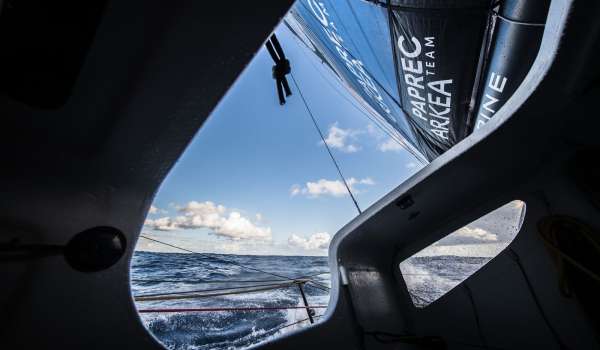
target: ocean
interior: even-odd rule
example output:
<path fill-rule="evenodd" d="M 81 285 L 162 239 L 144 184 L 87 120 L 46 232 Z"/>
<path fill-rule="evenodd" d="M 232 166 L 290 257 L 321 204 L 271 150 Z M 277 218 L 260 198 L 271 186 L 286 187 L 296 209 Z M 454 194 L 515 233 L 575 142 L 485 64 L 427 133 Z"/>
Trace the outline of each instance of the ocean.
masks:
<path fill-rule="evenodd" d="M 208 308 L 271 308 L 304 306 L 299 289 L 296 285 L 279 288 L 282 279 L 250 269 L 262 270 L 294 278 L 309 276 L 321 286 L 317 287 L 307 283 L 304 289 L 309 305 L 323 306 L 329 303 L 329 291 L 322 286 L 330 287 L 330 278 L 327 257 L 297 256 L 261 256 L 206 254 L 160 253 L 138 251 L 133 256 L 131 272 L 132 291 L 134 296 L 149 296 L 160 299 L 164 293 L 196 291 L 204 296 L 187 299 L 136 301 L 137 310 Z M 169 349 L 185 350 L 242 349 L 299 328 L 309 325 L 306 308 L 286 310 L 213 311 L 161 313 L 140 313 L 142 321 L 150 332 Z M 248 293 L 221 295 L 237 289 L 222 289 L 261 285 L 258 289 L 269 289 Z M 326 308 L 316 308 L 314 318 L 317 323 Z M 236 265 L 247 266 L 249 270 Z"/>
<path fill-rule="evenodd" d="M 144 297 L 151 300 L 135 301 L 139 310 L 176 309 L 207 309 L 211 310 L 161 313 L 153 312 L 139 314 L 148 330 L 169 349 L 177 350 L 242 349 L 309 325 L 307 311 L 303 308 L 275 310 L 214 310 L 222 308 L 267 308 L 300 307 L 304 305 L 297 285 L 280 287 L 282 279 L 256 271 L 262 270 L 294 278 L 310 276 L 319 286 L 305 285 L 304 289 L 309 305 L 324 307 L 314 309 L 314 319 L 318 322 L 329 300 L 329 292 L 326 287 L 331 287 L 327 257 L 295 256 L 260 256 L 238 255 L 159 253 L 138 251 L 133 257 L 131 275 L 133 296 Z M 487 257 L 450 256 L 413 256 L 402 263 L 400 267 L 414 304 L 423 308 L 449 291 L 491 259 Z M 182 293 L 176 296 L 190 296 L 189 299 L 164 299 L 164 293 Z M 251 293 L 246 293 L 252 286 L 261 286 Z M 229 294 L 233 291 L 243 291 L 238 294 Z"/>

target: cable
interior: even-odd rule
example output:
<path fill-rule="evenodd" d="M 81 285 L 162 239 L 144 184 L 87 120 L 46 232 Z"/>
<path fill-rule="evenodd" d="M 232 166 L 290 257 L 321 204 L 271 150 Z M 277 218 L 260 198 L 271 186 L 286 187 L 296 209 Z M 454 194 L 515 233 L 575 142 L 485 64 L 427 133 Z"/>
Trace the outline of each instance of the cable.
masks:
<path fill-rule="evenodd" d="M 428 164 L 429 162 L 424 155 L 409 142 L 399 141 L 387 131 L 383 131 L 390 137 L 403 146 L 409 153 L 415 157 L 418 162 L 424 165 Z M 392 100 L 404 113 L 408 115 L 402 108 L 399 102 L 395 98 L 382 84 L 377 81 L 367 68 L 363 66 L 362 68 L 377 85 L 381 88 L 388 98 Z M 366 113 L 357 107 L 352 102 L 352 105 L 356 108 L 381 129 L 383 130 L 383 126 L 379 125 L 380 121 L 375 121 Z M 407 140 L 411 138 L 404 134 L 403 129 L 397 129 L 392 126 L 392 128 Z M 346 47 L 342 45 L 344 49 L 352 59 L 357 59 Z M 308 45 L 294 35 L 298 41 L 304 44 L 305 47 L 312 51 Z M 334 54 L 329 47 L 324 47 L 330 54 Z M 385 125 L 391 125 L 389 121 L 384 119 Z M 303 3 L 302 4 L 305 8 L 307 6 Z M 335 72 L 335 68 L 331 67 L 334 72 Z M 341 94 L 336 88 L 335 90 Z M 293 34 L 295 32 L 291 30 Z M 376 111 L 375 113 L 379 115 Z M 307 10 L 311 10 L 307 8 Z M 365 101 L 365 103 L 369 103 Z"/>
<path fill-rule="evenodd" d="M 251 311 L 279 311 L 286 310 L 303 309 L 307 308 L 304 306 L 284 306 L 282 307 L 226 307 L 204 308 L 169 308 L 147 309 L 138 309 L 137 311 L 140 313 L 169 313 L 192 312 L 223 312 L 234 311 L 238 312 Z M 323 309 L 328 307 L 325 305 L 313 305 L 309 308 L 313 308 Z"/>
<path fill-rule="evenodd" d="M 277 282 L 281 282 L 281 279 L 263 280 L 188 280 L 166 279 L 131 279 L 132 282 L 141 283 L 180 283 L 203 284 L 207 284 L 230 283 L 262 283 Z M 300 277 L 296 279 L 303 279 L 303 277 Z"/>
<path fill-rule="evenodd" d="M 142 283 L 178 283 L 201 284 L 236 283 L 260 283 L 281 282 L 281 279 L 272 279 L 250 280 L 196 280 L 174 279 L 135 279 L 135 278 L 130 280 L 131 282 Z M 330 272 L 323 272 L 310 275 L 305 275 L 293 278 L 296 280 L 301 280 L 308 279 L 325 274 L 330 274 Z"/>
<path fill-rule="evenodd" d="M 407 137 L 403 135 L 386 121 L 379 120 L 368 112 L 363 109 L 367 108 L 361 105 L 359 106 L 355 105 L 355 101 L 346 96 L 325 77 L 323 73 L 319 71 L 319 70 L 309 58 L 307 61 L 311 64 L 327 84 L 341 97 L 346 101 L 356 110 L 364 116 L 371 122 L 377 126 L 380 130 L 397 143 L 401 146 L 411 148 L 405 142 L 401 140 L 395 132 L 403 137 Z M 296 40 L 306 46 L 300 39 L 295 36 L 294 37 Z M 303 49 L 299 51 L 305 56 L 307 56 Z M 408 149 L 409 153 L 413 154 L 412 150 Z M 372 113 L 379 114 L 376 111 Z M 415 157 L 420 161 L 420 160 L 416 155 Z M 388 130 L 390 127 L 392 131 Z M 369 106 L 369 108 L 373 108 Z"/>
<path fill-rule="evenodd" d="M 556 244 L 559 226 L 555 223 L 568 223 L 576 228 L 570 231 L 577 233 L 584 237 L 595 250 L 600 254 L 600 246 L 592 236 L 591 230 L 584 225 L 573 219 L 565 216 L 555 216 L 544 221 L 540 226 L 540 235 L 546 245 L 563 259 L 571 265 L 586 274 L 597 282 L 600 281 L 600 276 L 590 269 L 586 267 L 574 258 L 561 250 Z"/>
<path fill-rule="evenodd" d="M 205 253 L 200 253 L 158 240 L 154 239 L 142 234 L 140 237 L 157 243 L 187 252 L 207 257 L 214 260 L 240 267 L 244 269 L 251 270 L 259 272 L 287 280 L 294 281 L 295 279 L 286 276 L 255 268 L 243 265 L 230 260 L 211 256 Z M 328 290 L 331 288 L 318 283 L 311 280 L 306 283 L 312 283 L 314 287 Z"/>
<path fill-rule="evenodd" d="M 551 323 L 546 314 L 536 293 L 522 264 L 519 256 L 513 248 L 509 247 L 508 251 L 510 256 L 517 265 L 525 281 L 529 291 L 534 301 L 541 316 L 549 330 L 561 349 L 568 349 L 560 337 L 558 333 Z"/>
<path fill-rule="evenodd" d="M 310 278 L 326 274 L 331 274 L 330 270 L 325 272 L 317 273 L 309 275 L 302 276 L 297 278 L 298 279 L 310 279 Z"/>
<path fill-rule="evenodd" d="M 473 294 L 470 287 L 468 285 L 467 281 L 464 281 L 463 285 L 466 291 L 469 298 L 476 324 L 478 332 L 478 334 L 483 345 L 487 347 L 487 341 L 484 335 L 481 325 L 479 314 L 476 303 L 475 302 Z"/>
<path fill-rule="evenodd" d="M 314 116 L 297 82 L 293 73 L 289 73 L 298 91 L 306 109 L 315 127 L 318 132 L 321 139 L 331 159 L 351 198 L 360 216 L 362 212 L 342 172 L 326 141 L 322 132 L 318 125 Z"/>
<path fill-rule="evenodd" d="M 135 301 L 141 302 L 146 301 L 154 301 L 175 300 L 192 299 L 196 299 L 210 297 L 233 295 L 242 294 L 247 294 L 277 289 L 291 286 L 293 284 L 288 284 L 286 285 L 281 285 L 271 286 L 259 288 L 250 288 L 246 289 L 236 290 L 225 292 L 219 292 L 199 294 L 183 293 L 173 293 L 160 296 L 147 296 L 135 297 Z"/>
<path fill-rule="evenodd" d="M 353 16 L 364 39 L 373 54 L 375 60 L 381 71 L 384 75 L 385 80 L 391 85 L 391 83 L 388 78 L 385 74 L 385 69 L 384 71 L 383 65 L 380 61 L 379 55 L 375 54 L 375 50 L 372 45 L 370 38 L 366 33 L 350 0 L 347 0 L 347 4 L 350 9 Z M 352 43 L 354 43 L 354 41 L 351 36 Z M 357 47 L 358 51 L 359 49 L 358 45 Z M 332 7 L 335 9 L 335 6 Z"/>
<path fill-rule="evenodd" d="M 260 285 L 244 286 L 236 286 L 224 288 L 215 288 L 194 290 L 182 291 L 159 293 L 145 294 L 135 295 L 134 298 L 140 298 L 161 296 L 180 295 L 195 293 L 209 292 L 231 290 L 248 289 L 264 287 L 274 287 L 272 286 L 281 287 L 285 287 L 296 284 L 294 283 L 288 283 L 284 284 L 280 283 L 264 284 Z"/>

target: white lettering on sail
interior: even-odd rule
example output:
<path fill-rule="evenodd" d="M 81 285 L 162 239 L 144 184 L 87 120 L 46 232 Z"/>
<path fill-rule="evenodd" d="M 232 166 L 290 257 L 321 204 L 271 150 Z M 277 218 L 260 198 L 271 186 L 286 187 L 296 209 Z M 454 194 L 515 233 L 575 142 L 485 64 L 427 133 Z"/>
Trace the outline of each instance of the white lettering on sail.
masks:
<path fill-rule="evenodd" d="M 507 78 L 495 72 L 491 72 L 487 87 L 492 90 L 482 96 L 481 100 L 481 104 L 478 115 L 478 119 L 475 128 L 476 130 L 480 128 L 491 119 L 498 109 L 500 104 L 501 96 L 508 80 Z"/>
<path fill-rule="evenodd" d="M 426 82 L 425 76 L 435 76 L 435 57 L 435 37 L 424 37 L 424 45 L 415 37 L 410 38 L 414 48 L 410 48 L 404 36 L 400 35 L 397 41 L 397 45 L 401 54 L 400 61 L 409 102 L 411 114 L 427 123 L 429 130 L 432 134 L 445 141 L 449 139 L 449 131 L 452 96 L 451 87 L 453 83 L 452 79 L 437 80 Z"/>
<path fill-rule="evenodd" d="M 504 89 L 507 78 L 496 74 L 496 73 L 492 72 L 490 78 L 490 80 L 488 84 L 488 87 L 500 93 L 502 93 Z"/>

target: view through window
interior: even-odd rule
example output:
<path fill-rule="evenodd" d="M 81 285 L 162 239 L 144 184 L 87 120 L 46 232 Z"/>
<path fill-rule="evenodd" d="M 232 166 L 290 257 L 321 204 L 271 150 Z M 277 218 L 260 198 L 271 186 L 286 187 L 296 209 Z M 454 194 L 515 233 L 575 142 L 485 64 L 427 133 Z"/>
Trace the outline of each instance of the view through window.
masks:
<path fill-rule="evenodd" d="M 285 105 L 279 105 L 271 70 L 273 62 L 265 48 L 261 50 L 204 125 L 162 185 L 149 212 L 133 257 L 131 274 L 132 290 L 142 320 L 151 333 L 169 349 L 218 349 L 243 348 L 310 324 L 299 286 L 303 288 L 313 321 L 318 323 L 329 301 L 330 278 L 327 257 L 329 243 L 335 232 L 357 215 L 357 211 L 294 85 Z M 365 209 L 421 168 L 423 164 L 376 123 L 365 116 L 365 110 L 321 62 L 284 24 L 275 31 L 292 64 L 294 75 L 325 139 L 361 209 Z"/>
<path fill-rule="evenodd" d="M 426 306 L 438 299 L 469 277 L 500 253 L 513 241 L 520 229 L 524 218 L 526 208 L 525 203 L 519 200 L 515 200 L 487 214 L 432 244 L 400 263 L 400 269 L 412 300 L 415 306 L 421 308 Z"/>
<path fill-rule="evenodd" d="M 427 1 L 408 11 L 396 2 L 368 1 L 298 0 L 263 47 L 210 116 L 163 183 L 147 216 L 131 266 L 132 293 L 144 324 L 168 349 L 241 349 L 321 320 L 328 304 L 330 281 L 327 253 L 333 235 L 357 215 L 470 134 L 483 128 L 521 83 L 536 54 L 543 27 L 533 26 L 525 47 L 506 45 L 512 24 L 493 14 L 503 12 L 502 2 L 489 2 L 483 7 L 467 1 L 461 9 L 435 9 L 432 16 Z M 448 291 L 500 251 L 518 231 L 496 229 L 516 226 L 512 221 L 523 207 L 514 202 L 498 211 L 514 210 L 509 219 L 492 215 L 456 232 L 404 262 L 400 266 L 416 306 L 425 306 Z M 506 64 L 506 56 L 519 57 L 516 70 Z"/>

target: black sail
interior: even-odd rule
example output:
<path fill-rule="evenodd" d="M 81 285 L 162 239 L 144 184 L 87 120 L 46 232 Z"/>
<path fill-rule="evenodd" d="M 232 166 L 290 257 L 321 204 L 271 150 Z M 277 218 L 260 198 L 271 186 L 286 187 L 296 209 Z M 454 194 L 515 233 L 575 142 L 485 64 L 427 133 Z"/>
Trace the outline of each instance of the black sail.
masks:
<path fill-rule="evenodd" d="M 298 0 L 286 18 L 287 28 L 314 53 L 329 70 L 331 76 L 343 85 L 372 121 L 376 122 L 387 134 L 424 163 L 433 160 L 481 126 L 496 112 L 522 82 L 538 51 L 549 1 L 506 0 L 502 1 L 480 0 L 379 0 L 366 1 Z M 503 84 L 498 75 L 510 77 L 501 93 L 497 91 Z"/>
<path fill-rule="evenodd" d="M 469 3 L 469 7 L 459 8 L 456 1 L 431 1 L 420 7 L 392 6 L 389 9 L 397 76 L 401 103 L 419 143 L 419 147 L 429 159 L 437 157 L 466 136 L 468 132 L 467 119 L 488 16 L 488 1 L 481 1 L 475 5 Z"/>

